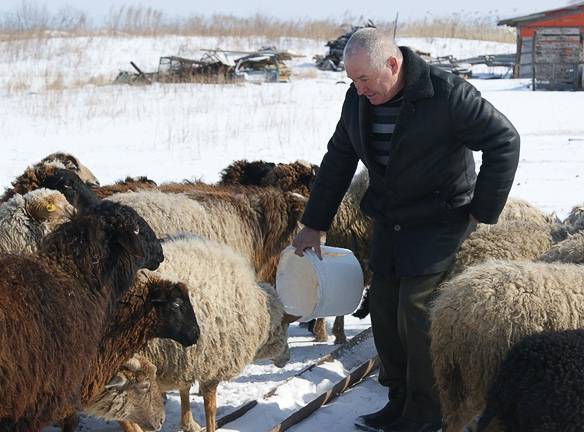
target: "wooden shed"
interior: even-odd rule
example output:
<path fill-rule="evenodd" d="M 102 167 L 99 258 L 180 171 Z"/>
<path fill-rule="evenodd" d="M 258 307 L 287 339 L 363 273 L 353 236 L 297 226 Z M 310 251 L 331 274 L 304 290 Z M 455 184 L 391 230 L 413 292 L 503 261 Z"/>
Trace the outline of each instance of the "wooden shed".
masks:
<path fill-rule="evenodd" d="M 500 20 L 497 25 L 507 25 L 517 28 L 517 53 L 514 77 L 523 78 L 532 78 L 534 82 L 534 87 L 554 89 L 582 89 L 583 85 L 582 71 L 584 62 L 583 36 L 584 32 L 584 1 L 560 8 L 541 12 L 519 17 Z"/>

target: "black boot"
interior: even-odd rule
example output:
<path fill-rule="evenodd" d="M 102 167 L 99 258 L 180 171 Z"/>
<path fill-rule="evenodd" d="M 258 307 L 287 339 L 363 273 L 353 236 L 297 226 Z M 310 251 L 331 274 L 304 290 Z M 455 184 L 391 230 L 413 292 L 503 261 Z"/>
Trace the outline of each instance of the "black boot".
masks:
<path fill-rule="evenodd" d="M 360 429 L 366 431 L 376 432 L 390 425 L 403 415 L 402 414 L 405 402 L 405 397 L 397 393 L 381 410 L 368 414 L 360 416 L 358 418 L 355 422 L 355 426 Z"/>

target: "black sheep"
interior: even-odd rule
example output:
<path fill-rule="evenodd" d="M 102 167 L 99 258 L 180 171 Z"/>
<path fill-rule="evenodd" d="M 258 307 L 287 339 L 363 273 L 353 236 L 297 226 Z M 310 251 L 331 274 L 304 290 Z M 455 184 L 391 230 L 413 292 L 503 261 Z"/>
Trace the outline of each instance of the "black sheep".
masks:
<path fill-rule="evenodd" d="M 580 432 L 584 430 L 584 329 L 555 332 L 545 332 L 528 336 L 515 345 L 507 355 L 489 392 L 485 410 L 479 421 L 476 430 L 486 432 L 494 428 L 508 432 Z"/>

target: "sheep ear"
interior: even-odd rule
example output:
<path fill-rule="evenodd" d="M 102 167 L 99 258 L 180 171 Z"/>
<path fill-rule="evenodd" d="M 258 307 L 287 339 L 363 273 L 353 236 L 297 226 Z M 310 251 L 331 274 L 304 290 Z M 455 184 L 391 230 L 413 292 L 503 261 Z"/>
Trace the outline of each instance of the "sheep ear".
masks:
<path fill-rule="evenodd" d="M 127 385 L 128 381 L 126 377 L 120 374 L 116 374 L 105 386 L 106 389 L 112 389 L 120 390 L 124 389 Z"/>

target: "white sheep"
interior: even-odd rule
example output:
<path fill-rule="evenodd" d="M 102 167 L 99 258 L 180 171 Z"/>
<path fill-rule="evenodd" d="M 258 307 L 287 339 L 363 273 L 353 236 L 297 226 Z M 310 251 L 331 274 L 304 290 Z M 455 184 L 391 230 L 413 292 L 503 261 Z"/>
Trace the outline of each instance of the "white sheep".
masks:
<path fill-rule="evenodd" d="M 18 253 L 35 252 L 43 238 L 57 227 L 71 218 L 75 211 L 62 194 L 57 191 L 46 189 L 38 189 L 23 195 L 17 194 L 5 202 L 0 204 L 0 253 Z"/>
<path fill-rule="evenodd" d="M 199 427 L 192 418 L 189 401 L 189 388 L 197 381 L 204 397 L 207 431 L 215 431 L 216 389 L 220 382 L 229 380 L 240 374 L 245 366 L 258 359 L 272 359 L 277 366 L 282 367 L 289 358 L 287 339 L 288 323 L 284 315 L 283 307 L 274 289 L 266 284 L 258 285 L 253 269 L 245 259 L 228 246 L 213 241 L 192 237 L 163 242 L 165 260 L 157 271 L 167 279 L 175 279 L 187 285 L 201 332 L 197 345 L 185 348 L 169 340 L 157 339 L 150 342 L 143 354 L 156 365 L 158 382 L 162 391 L 178 389 L 181 397 L 182 425 L 184 431 L 198 431 Z"/>
<path fill-rule="evenodd" d="M 517 341 L 530 334 L 547 330 L 564 330 L 584 327 L 584 267 L 579 265 L 518 261 L 490 261 L 467 269 L 463 273 L 443 284 L 431 311 L 431 347 L 434 371 L 442 407 L 446 431 L 460 431 L 472 418 L 483 410 L 488 389 L 504 356 Z"/>
<path fill-rule="evenodd" d="M 573 207 L 569 214 L 563 222 L 567 228 L 569 233 L 575 233 L 579 231 L 584 230 L 584 204 L 580 204 Z"/>
<path fill-rule="evenodd" d="M 580 264 L 584 264 L 584 231 L 578 231 L 562 241 L 555 244 L 544 254 L 539 259 L 540 261 L 547 262 L 558 262 Z"/>

